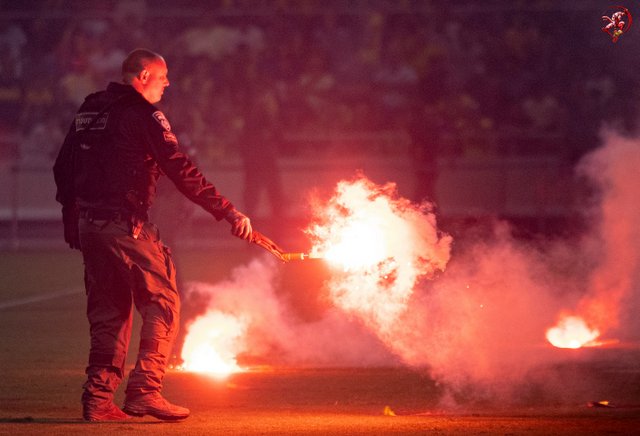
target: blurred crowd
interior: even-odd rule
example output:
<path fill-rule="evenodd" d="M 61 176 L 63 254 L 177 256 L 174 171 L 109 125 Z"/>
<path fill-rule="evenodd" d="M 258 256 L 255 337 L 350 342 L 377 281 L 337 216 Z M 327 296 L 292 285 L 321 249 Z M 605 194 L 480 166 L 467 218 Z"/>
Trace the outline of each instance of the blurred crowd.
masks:
<path fill-rule="evenodd" d="M 471 2 L 399 0 L 395 2 L 358 0 L 353 2 L 310 0 L 234 0 L 169 2 L 137 0 L 78 1 L 46 0 L 26 2 L 22 5 L 0 0 L 0 159 L 15 159 L 26 165 L 50 164 L 56 153 L 75 110 L 87 94 L 104 88 L 108 81 L 119 81 L 121 60 L 133 48 L 146 47 L 163 54 L 169 65 L 171 85 L 161 104 L 179 138 L 203 165 L 266 153 L 275 156 L 356 155 L 366 153 L 383 156 L 408 155 L 428 168 L 437 156 L 554 155 L 571 160 L 597 144 L 598 129 L 605 123 L 631 131 L 635 126 L 638 89 L 634 73 L 639 35 L 624 35 L 616 45 L 600 30 L 601 10 L 586 8 L 575 10 L 546 1 L 492 1 L 486 10 Z"/>

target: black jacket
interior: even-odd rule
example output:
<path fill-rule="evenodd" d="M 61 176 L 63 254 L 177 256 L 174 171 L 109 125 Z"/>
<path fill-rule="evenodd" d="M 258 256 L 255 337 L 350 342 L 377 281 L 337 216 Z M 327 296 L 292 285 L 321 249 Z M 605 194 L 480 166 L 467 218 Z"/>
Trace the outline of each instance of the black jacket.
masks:
<path fill-rule="evenodd" d="M 217 190 L 179 148 L 177 139 L 163 113 L 147 101 L 132 86 L 111 82 L 105 91 L 89 95 L 81 106 L 65 139 L 54 166 L 54 173 L 57 189 L 56 200 L 64 206 L 78 204 L 81 208 L 126 209 L 145 215 L 155 198 L 157 181 L 161 174 L 166 174 L 184 195 L 210 213 L 218 220 L 224 219 L 234 206 L 225 198 Z"/>

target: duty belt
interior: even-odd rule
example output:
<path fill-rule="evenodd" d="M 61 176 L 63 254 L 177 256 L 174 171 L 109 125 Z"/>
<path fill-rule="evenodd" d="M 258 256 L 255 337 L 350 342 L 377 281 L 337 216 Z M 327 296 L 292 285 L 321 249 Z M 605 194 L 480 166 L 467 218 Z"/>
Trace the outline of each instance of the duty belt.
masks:
<path fill-rule="evenodd" d="M 85 209 L 84 208 L 80 210 L 80 217 L 90 220 L 114 220 L 129 221 L 133 217 L 132 213 L 125 211 L 120 210 L 98 209 L 89 208 Z"/>
<path fill-rule="evenodd" d="M 134 218 L 134 216 L 131 212 L 119 210 L 98 209 L 88 208 L 84 208 L 80 210 L 80 217 L 92 221 L 120 221 L 128 223 L 130 225 L 131 235 L 134 239 L 137 239 L 146 220 Z"/>

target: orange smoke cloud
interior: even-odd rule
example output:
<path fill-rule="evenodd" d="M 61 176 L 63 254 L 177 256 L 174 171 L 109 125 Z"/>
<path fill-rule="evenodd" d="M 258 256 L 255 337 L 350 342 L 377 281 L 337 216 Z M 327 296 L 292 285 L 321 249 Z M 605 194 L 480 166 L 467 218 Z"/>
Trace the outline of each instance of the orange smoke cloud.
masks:
<path fill-rule="evenodd" d="M 589 245 L 591 258 L 596 259 L 595 266 L 587 281 L 587 291 L 575 309 L 575 313 L 584 318 L 585 322 L 603 335 L 620 327 L 623 306 L 633 300 L 637 294 L 637 280 L 640 267 L 640 253 L 636 241 L 640 240 L 640 208 L 637 203 L 640 192 L 638 172 L 640 165 L 640 151 L 637 139 L 625 138 L 609 132 L 606 136 L 606 146 L 594 151 L 583 160 L 579 168 L 580 173 L 594 183 L 597 188 L 598 201 L 591 213 L 594 223 L 593 234 L 589 235 L 592 240 Z"/>
<path fill-rule="evenodd" d="M 513 237 L 508 224 L 497 220 L 488 232 L 456 235 L 456 252 L 451 255 L 452 238 L 438 230 L 430 204 L 416 205 L 398 196 L 393 185 L 378 186 L 363 177 L 339 183 L 331 200 L 319 203 L 307 232 L 313 245 L 312 254 L 323 257 L 331 266 L 324 291 L 334 306 L 310 321 L 296 317 L 276 289 L 288 283 L 279 283 L 278 269 L 295 265 L 256 260 L 234 271 L 232 279 L 216 285 L 199 284 L 200 290 L 211 294 L 211 313 L 220 312 L 247 321 L 243 336 L 236 337 L 243 347 L 233 353 L 249 353 L 273 364 L 324 366 L 406 364 L 428 368 L 432 376 L 456 393 L 488 395 L 492 392 L 508 393 L 538 368 L 548 367 L 566 352 L 550 347 L 544 334 L 555 326 L 568 331 L 586 329 L 588 344 L 593 335 L 636 334 L 638 325 L 633 308 L 637 307 L 640 272 L 640 225 L 638 169 L 640 165 L 640 149 L 637 142 L 612 135 L 605 146 L 585 158 L 579 171 L 595 184 L 599 193 L 591 215 L 594 226 L 581 240 L 524 242 Z M 548 371 L 538 381 L 555 378 Z M 557 385 L 546 386 L 560 395 Z M 566 315 L 576 318 L 567 323 Z"/>

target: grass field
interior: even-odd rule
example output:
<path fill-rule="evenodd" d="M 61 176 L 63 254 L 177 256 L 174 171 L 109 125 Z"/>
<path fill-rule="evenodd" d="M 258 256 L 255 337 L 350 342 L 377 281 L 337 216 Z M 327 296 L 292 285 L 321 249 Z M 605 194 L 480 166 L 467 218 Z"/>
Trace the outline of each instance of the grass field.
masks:
<path fill-rule="evenodd" d="M 4 279 L 0 296 L 0 374 L 0 435 L 147 434 L 205 435 L 310 434 L 321 435 L 344 434 L 516 434 L 539 435 L 598 434 L 637 435 L 640 428 L 640 394 L 638 368 L 622 369 L 610 379 L 621 390 L 627 382 L 625 406 L 615 408 L 589 408 L 582 402 L 555 404 L 534 402 L 526 407 L 502 407 L 498 404 L 465 408 L 443 408 L 439 402 L 440 388 L 421 372 L 406 368 L 279 368 L 241 373 L 222 379 L 175 371 L 167 373 L 164 393 L 169 399 L 192 409 L 192 416 L 182 423 L 163 423 L 148 417 L 133 419 L 125 423 L 88 424 L 80 420 L 80 396 L 88 347 L 87 323 L 84 314 L 81 256 L 70 251 L 0 253 L 0 273 Z M 227 275 L 232 267 L 246 261 L 251 253 L 241 250 L 214 253 L 199 251 L 179 253 L 179 267 L 185 281 L 196 280 L 214 283 Z M 567 383 L 581 379 L 585 374 L 568 374 Z M 396 416 L 384 414 L 386 405 Z M 116 398 L 122 402 L 122 391 Z"/>

